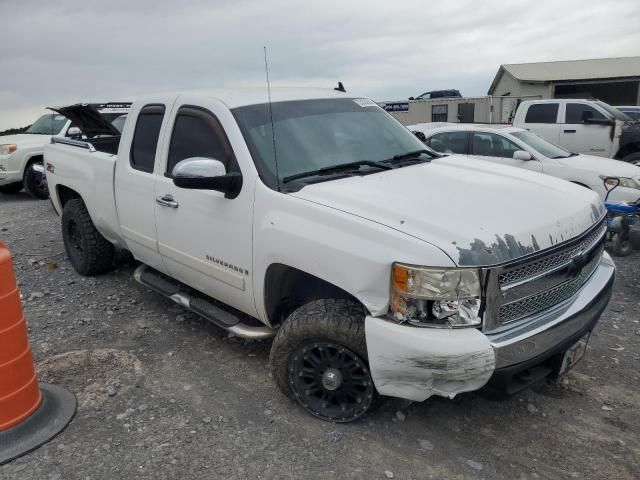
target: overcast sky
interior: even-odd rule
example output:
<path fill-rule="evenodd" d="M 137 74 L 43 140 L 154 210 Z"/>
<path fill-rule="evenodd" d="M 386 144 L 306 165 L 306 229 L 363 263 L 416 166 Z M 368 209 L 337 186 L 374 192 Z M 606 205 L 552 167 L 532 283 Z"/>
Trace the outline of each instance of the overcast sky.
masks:
<path fill-rule="evenodd" d="M 466 96 L 485 94 L 500 64 L 505 63 L 640 55 L 640 0 L 595 1 L 579 0 L 431 1 L 347 1 L 222 0 L 214 1 L 143 0 L 73 1 L 0 0 L 0 62 L 0 129 L 28 125 L 49 105 L 93 101 L 124 101 L 148 92 L 264 83 L 263 44 L 269 48 L 271 84 L 333 86 L 341 79 L 348 90 L 380 100 L 406 98 L 432 89 L 457 88 Z"/>

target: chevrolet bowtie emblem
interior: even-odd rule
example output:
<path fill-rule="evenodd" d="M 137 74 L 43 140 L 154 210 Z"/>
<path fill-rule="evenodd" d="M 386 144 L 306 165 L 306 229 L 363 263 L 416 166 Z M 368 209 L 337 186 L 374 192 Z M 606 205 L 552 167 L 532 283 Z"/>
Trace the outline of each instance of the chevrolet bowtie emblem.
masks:
<path fill-rule="evenodd" d="M 571 257 L 570 262 L 568 269 L 568 272 L 571 277 L 575 277 L 578 276 L 587 262 L 587 256 L 584 251 L 580 251 Z"/>

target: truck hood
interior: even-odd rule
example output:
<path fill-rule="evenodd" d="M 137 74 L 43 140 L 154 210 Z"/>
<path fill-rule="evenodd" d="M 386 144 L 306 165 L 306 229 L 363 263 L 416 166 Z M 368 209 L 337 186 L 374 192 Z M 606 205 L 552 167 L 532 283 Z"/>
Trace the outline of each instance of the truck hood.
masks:
<path fill-rule="evenodd" d="M 39 144 L 44 145 L 50 142 L 51 135 L 39 134 L 16 134 L 10 135 L 0 136 L 0 144 L 16 144 L 18 147 L 22 145 L 28 145 Z"/>
<path fill-rule="evenodd" d="M 351 177 L 308 185 L 291 195 L 372 221 L 420 239 L 441 249 L 459 266 L 484 266 L 506 262 L 558 244 L 581 234 L 603 217 L 605 210 L 599 196 L 592 191 L 549 176 L 511 167 L 501 167 L 498 173 L 494 164 L 454 155 L 445 160 L 437 159 L 431 162 L 367 175 Z"/>
<path fill-rule="evenodd" d="M 640 167 L 622 161 L 589 155 L 580 154 L 571 157 L 556 159 L 562 164 L 574 168 L 589 171 L 599 175 L 622 177 L 632 178 L 636 179 L 640 178 Z"/>

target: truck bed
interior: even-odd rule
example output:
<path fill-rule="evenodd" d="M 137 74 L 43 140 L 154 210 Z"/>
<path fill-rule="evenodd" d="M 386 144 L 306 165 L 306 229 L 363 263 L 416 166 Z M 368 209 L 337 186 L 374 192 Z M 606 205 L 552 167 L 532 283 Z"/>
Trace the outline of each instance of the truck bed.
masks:
<path fill-rule="evenodd" d="M 51 199 L 57 212 L 62 214 L 64 201 L 70 190 L 77 193 L 83 199 L 95 226 L 106 239 L 123 248 L 125 244 L 121 236 L 116 208 L 114 185 L 114 177 L 119 137 L 92 138 L 90 142 L 73 140 L 59 137 L 54 137 L 49 145 L 45 146 L 44 159 Z"/>

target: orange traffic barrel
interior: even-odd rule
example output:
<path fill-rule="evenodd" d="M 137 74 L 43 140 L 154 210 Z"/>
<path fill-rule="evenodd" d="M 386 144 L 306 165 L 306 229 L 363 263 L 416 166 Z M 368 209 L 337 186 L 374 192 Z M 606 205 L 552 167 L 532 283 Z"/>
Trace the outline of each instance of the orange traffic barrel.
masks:
<path fill-rule="evenodd" d="M 31 451 L 51 439 L 66 427 L 75 413 L 76 405 L 75 396 L 67 390 L 51 385 L 38 385 L 34 362 L 28 339 L 26 322 L 23 313 L 10 254 L 4 243 L 0 241 L 0 465 Z"/>

